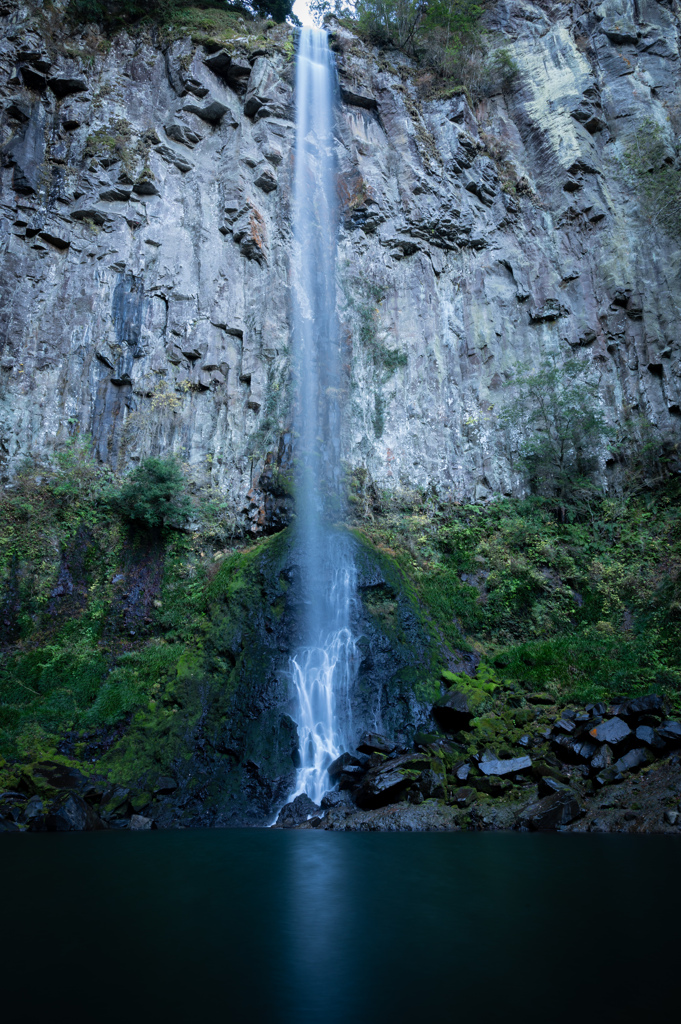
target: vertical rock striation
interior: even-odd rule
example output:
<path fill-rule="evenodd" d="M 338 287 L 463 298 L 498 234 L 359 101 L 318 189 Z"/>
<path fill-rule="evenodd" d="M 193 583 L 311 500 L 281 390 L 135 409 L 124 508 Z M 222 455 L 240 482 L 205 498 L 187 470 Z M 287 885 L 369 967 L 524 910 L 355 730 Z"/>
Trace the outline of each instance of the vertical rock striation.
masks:
<path fill-rule="evenodd" d="M 668 161 L 674 162 L 681 84 L 678 11 L 670 2 L 619 0 L 571 5 L 500 0 L 488 17 L 493 40 L 509 49 L 520 70 L 510 90 L 470 104 L 464 94 L 422 101 L 408 62 L 399 55 L 374 52 L 336 25 L 334 35 L 343 104 L 336 136 L 343 223 L 339 247 L 338 295 L 347 390 L 342 457 L 383 488 L 432 487 L 443 495 L 469 499 L 522 491 L 523 481 L 511 468 L 496 422 L 509 372 L 519 362 L 580 354 L 593 362 L 607 419 L 626 436 L 632 410 L 642 412 L 666 437 L 679 437 L 679 244 L 633 178 L 627 154 L 641 132 L 658 131 Z M 89 32 L 46 31 L 45 15 L 27 5 L 6 0 L 0 12 L 0 82 L 2 165 L 0 184 L 0 473 L 6 482 L 28 456 L 43 460 L 75 430 L 92 432 L 99 458 L 121 469 L 147 455 L 175 451 L 191 467 L 198 484 L 220 487 L 254 532 L 274 527 L 287 517 L 274 471 L 289 458 L 290 198 L 292 167 L 292 66 L 276 37 L 258 50 L 246 37 L 212 53 L 188 39 L 162 43 L 152 34 L 118 36 L 107 51 L 85 52 Z"/>

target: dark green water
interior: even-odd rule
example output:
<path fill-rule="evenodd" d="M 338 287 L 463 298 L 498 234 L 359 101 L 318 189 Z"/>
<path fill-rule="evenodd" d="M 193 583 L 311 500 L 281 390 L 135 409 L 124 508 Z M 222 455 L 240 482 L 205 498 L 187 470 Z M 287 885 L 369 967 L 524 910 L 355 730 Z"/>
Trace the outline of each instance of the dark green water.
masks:
<path fill-rule="evenodd" d="M 393 1021 L 555 1021 L 586 1019 L 623 1022 L 638 1013 L 674 1020 L 678 1011 L 681 840 L 665 837 L 480 834 L 349 834 L 214 830 L 208 831 L 1 836 L 0 849 L 2 880 L 2 991 L 9 1020 L 53 1019 L 65 1013 L 75 1021 L 253 1021 L 340 1024 Z"/>

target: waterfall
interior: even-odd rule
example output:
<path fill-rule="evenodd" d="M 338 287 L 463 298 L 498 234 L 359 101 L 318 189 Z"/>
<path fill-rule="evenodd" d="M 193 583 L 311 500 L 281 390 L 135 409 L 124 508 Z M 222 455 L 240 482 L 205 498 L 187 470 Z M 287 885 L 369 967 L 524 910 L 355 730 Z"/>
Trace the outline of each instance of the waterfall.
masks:
<path fill-rule="evenodd" d="M 350 699 L 358 652 L 349 624 L 357 586 L 351 541 L 332 524 L 343 512 L 340 454 L 340 361 L 336 303 L 336 256 L 338 217 L 333 129 L 337 94 L 335 68 L 324 30 L 304 27 L 300 34 L 296 68 L 296 132 L 293 201 L 293 252 L 291 266 L 293 333 L 293 360 L 296 388 L 294 422 L 296 469 L 296 516 L 294 548 L 301 575 L 300 643 L 289 664 L 297 702 L 294 714 L 300 737 L 300 765 L 293 797 L 306 792 L 317 804 L 329 787 L 328 764 L 346 748 L 351 730 Z"/>

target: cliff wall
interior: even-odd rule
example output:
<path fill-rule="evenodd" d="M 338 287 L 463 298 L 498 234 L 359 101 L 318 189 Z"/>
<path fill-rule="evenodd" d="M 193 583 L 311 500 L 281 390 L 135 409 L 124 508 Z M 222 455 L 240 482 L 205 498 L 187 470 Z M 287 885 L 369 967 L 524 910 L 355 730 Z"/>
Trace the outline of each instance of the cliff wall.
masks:
<path fill-rule="evenodd" d="M 488 18 L 494 44 L 508 48 L 519 70 L 509 89 L 471 104 L 463 91 L 441 99 L 426 99 L 418 73 L 403 56 L 371 50 L 338 25 L 334 35 L 342 99 L 336 139 L 343 218 L 339 241 L 338 299 L 347 376 L 342 457 L 381 488 L 432 488 L 443 497 L 469 500 L 522 492 L 526 482 L 513 468 L 497 424 L 506 382 L 517 363 L 584 355 L 598 375 L 601 407 L 622 438 L 633 432 L 637 411 L 669 439 L 679 435 L 679 240 L 638 179 L 675 165 L 680 97 L 679 4 L 640 0 L 556 4 L 501 0 Z M 104 41 L 93 26 L 71 30 L 59 10 L 4 0 L 0 12 L 1 177 L 0 182 L 0 459 L 5 483 L 28 458 L 44 462 L 74 432 L 92 432 L 99 459 L 121 470 L 148 455 L 176 452 L 189 467 L 197 486 L 219 488 L 254 531 L 286 519 L 286 507 L 271 480 L 290 452 L 289 272 L 293 123 L 293 65 L 287 27 L 271 28 L 264 43 L 246 35 L 205 45 L 152 30 Z M 636 167 L 630 153 L 654 134 L 663 155 L 660 167 Z"/>

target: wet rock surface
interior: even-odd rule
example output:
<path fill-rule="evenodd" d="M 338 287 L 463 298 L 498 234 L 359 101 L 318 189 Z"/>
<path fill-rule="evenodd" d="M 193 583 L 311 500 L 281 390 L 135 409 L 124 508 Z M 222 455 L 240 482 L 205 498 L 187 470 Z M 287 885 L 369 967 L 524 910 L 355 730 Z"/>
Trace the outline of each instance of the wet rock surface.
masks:
<path fill-rule="evenodd" d="M 664 716 L 664 701 L 653 693 L 622 706 L 588 705 L 586 709 L 569 708 L 554 716 L 553 724 L 535 738 L 535 757 L 493 757 L 489 749 L 481 755 L 462 749 L 466 734 L 459 732 L 453 737 L 419 734 L 416 752 L 395 751 L 389 755 L 373 754 L 368 764 L 354 766 L 357 773 L 343 795 L 327 794 L 320 814 L 300 823 L 299 827 L 349 831 L 382 830 L 481 830 L 512 829 L 526 831 L 625 831 L 677 833 L 681 817 L 681 743 L 671 742 L 665 747 L 636 747 L 638 731 L 658 733 L 649 726 L 637 726 L 637 721 L 649 715 Z M 604 739 L 585 742 L 584 738 L 597 730 L 606 711 L 611 711 L 601 735 L 618 741 L 624 751 L 617 760 Z M 632 729 L 611 713 L 616 710 L 632 721 Z M 344 765 L 356 761 L 349 752 L 337 760 Z M 570 747 L 554 741 L 570 736 Z M 565 723 L 573 727 L 566 735 Z"/>

